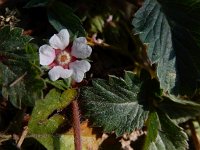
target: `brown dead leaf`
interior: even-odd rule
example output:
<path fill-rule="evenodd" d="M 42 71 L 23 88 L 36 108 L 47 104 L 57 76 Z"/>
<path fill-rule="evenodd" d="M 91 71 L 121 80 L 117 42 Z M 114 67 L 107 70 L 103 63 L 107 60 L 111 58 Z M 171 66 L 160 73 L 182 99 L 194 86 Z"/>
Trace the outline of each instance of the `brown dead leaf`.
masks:
<path fill-rule="evenodd" d="M 98 150 L 99 146 L 102 142 L 102 138 L 99 138 L 94 132 L 93 128 L 90 128 L 88 125 L 88 121 L 83 121 L 85 122 L 81 123 L 81 136 L 83 149 L 88 150 Z M 70 135 L 74 135 L 73 129 L 71 129 L 65 134 Z"/>

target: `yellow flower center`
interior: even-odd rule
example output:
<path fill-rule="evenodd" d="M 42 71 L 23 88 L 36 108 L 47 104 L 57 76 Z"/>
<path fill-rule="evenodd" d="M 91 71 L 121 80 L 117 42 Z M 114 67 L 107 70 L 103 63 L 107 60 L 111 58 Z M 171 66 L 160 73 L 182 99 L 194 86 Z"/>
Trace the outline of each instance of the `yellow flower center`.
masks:
<path fill-rule="evenodd" d="M 62 51 L 62 52 L 58 54 L 56 59 L 58 64 L 61 65 L 66 65 L 71 61 L 71 57 L 69 53 L 65 51 Z"/>

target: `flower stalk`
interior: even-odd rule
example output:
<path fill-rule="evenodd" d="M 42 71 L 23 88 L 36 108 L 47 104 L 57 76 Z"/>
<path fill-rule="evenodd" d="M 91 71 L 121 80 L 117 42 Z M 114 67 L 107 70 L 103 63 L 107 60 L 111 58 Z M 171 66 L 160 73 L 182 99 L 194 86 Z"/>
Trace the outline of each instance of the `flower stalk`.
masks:
<path fill-rule="evenodd" d="M 72 103 L 72 114 L 73 122 L 74 138 L 75 150 L 81 150 L 82 148 L 81 136 L 80 121 L 80 116 L 78 104 L 77 100 L 73 100 Z"/>
<path fill-rule="evenodd" d="M 85 76 L 85 73 L 90 70 L 91 66 L 87 59 L 91 54 L 92 50 L 92 49 L 88 44 L 87 46 L 87 41 L 85 37 L 79 37 L 74 40 L 75 41 L 70 42 L 70 37 L 69 33 L 67 29 L 62 29 L 58 34 L 54 34 L 49 40 L 49 44 L 42 45 L 39 49 L 39 51 L 40 65 L 45 66 L 49 69 L 48 75 L 49 75 L 50 80 L 55 81 L 61 78 L 65 79 L 69 78 L 73 79 L 71 84 L 73 88 L 77 88 L 77 83 L 83 82 L 82 81 Z M 81 139 L 80 118 L 78 103 L 77 98 L 73 100 L 71 104 L 72 108 L 72 121 L 74 133 L 74 138 L 75 150 L 81 150 L 82 148 Z"/>

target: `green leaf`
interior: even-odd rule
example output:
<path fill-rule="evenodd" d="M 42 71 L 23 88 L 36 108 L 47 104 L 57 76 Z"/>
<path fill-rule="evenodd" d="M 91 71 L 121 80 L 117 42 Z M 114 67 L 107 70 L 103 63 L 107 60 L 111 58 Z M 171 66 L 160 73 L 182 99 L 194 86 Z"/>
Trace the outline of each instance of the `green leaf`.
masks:
<path fill-rule="evenodd" d="M 17 72 L 14 70 L 21 66 L 16 66 L 8 67 L 2 63 L 0 63 L 0 74 L 1 72 L 0 79 L 1 77 L 3 81 L 2 90 L 3 97 L 9 99 L 10 101 L 15 107 L 20 108 L 25 105 L 28 106 L 33 106 L 35 102 L 36 99 L 41 98 L 42 94 L 42 90 L 44 87 L 44 82 L 35 74 L 38 74 L 38 68 L 34 68 L 34 67 L 27 64 L 26 63 L 27 66 L 25 67 L 31 67 L 26 70 L 25 69 L 21 70 L 17 70 L 20 72 Z M 21 72 L 24 70 L 25 71 L 22 75 Z"/>
<path fill-rule="evenodd" d="M 165 12 L 165 14 L 169 17 L 169 21 L 170 21 L 172 25 L 172 21 L 176 21 L 174 23 L 180 27 L 184 27 L 192 36 L 192 39 L 195 39 L 199 47 L 200 45 L 200 19 L 199 21 L 200 16 L 199 12 L 200 8 L 200 1 L 198 0 L 181 0 L 183 1 L 175 0 L 162 0 L 164 1 L 160 1 L 162 5 L 162 7 Z M 174 15 L 175 14 L 177 15 Z"/>
<path fill-rule="evenodd" d="M 62 94 L 60 91 L 53 89 L 46 95 L 45 99 L 43 99 L 36 101 L 36 104 L 32 112 L 31 119 L 28 124 L 30 137 L 32 137 L 36 139 L 42 144 L 49 150 L 60 149 L 60 150 L 65 149 L 66 149 L 66 146 L 72 146 L 73 140 L 73 136 L 70 137 L 70 136 L 65 139 L 66 136 L 61 134 L 57 134 L 56 132 L 59 128 L 65 121 L 65 116 L 56 113 L 63 109 L 69 105 L 71 101 L 75 99 L 77 95 L 77 91 L 74 89 L 69 89 L 65 91 Z"/>
<path fill-rule="evenodd" d="M 167 95 L 169 96 L 164 96 L 162 97 L 162 101 L 158 104 L 158 108 L 163 111 L 169 115 L 171 119 L 175 119 L 176 121 L 180 123 L 180 122 L 184 122 L 188 120 L 189 119 L 193 118 L 200 115 L 200 104 L 187 100 L 185 100 L 175 97 L 171 95 Z"/>
<path fill-rule="evenodd" d="M 53 0 L 30 0 L 25 6 L 25 8 L 38 7 L 44 7 L 51 1 Z"/>
<path fill-rule="evenodd" d="M 67 28 L 57 20 L 55 15 L 53 13 L 49 12 L 48 13 L 48 18 L 49 22 L 58 32 L 62 29 Z"/>
<path fill-rule="evenodd" d="M 103 17 L 101 16 L 95 16 L 95 17 L 91 19 L 91 24 L 90 22 L 91 26 L 91 31 L 95 33 L 101 32 L 102 33 L 103 32 L 104 22 Z"/>
<path fill-rule="evenodd" d="M 199 0 L 185 0 L 181 1 L 177 0 L 171 1 L 173 0 L 165 0 L 161 2 L 163 9 L 168 17 L 171 24 L 172 33 L 173 37 L 173 44 L 176 51 L 177 65 L 177 69 L 178 73 L 177 77 L 177 85 L 176 87 L 181 94 L 193 94 L 193 93 L 197 86 L 197 82 L 199 81 L 200 71 L 200 61 L 199 59 L 200 55 L 199 51 L 200 45 L 200 14 L 198 13 L 200 10 L 200 4 Z"/>
<path fill-rule="evenodd" d="M 2 81 L 1 88 L 2 86 L 2 94 L 5 98 L 10 100 L 10 101 L 15 107 L 20 108 L 24 106 L 24 105 L 29 106 L 34 106 L 35 100 L 42 97 L 42 90 L 45 86 L 43 81 L 40 77 L 41 73 L 40 67 L 36 66 L 39 63 L 36 63 L 37 59 L 35 61 L 31 58 L 36 56 L 38 50 L 33 47 L 29 42 L 31 39 L 31 37 L 22 35 L 22 29 L 18 28 L 11 29 L 8 26 L 0 30 L 0 55 L 1 59 L 0 66 L 0 77 Z"/>
<path fill-rule="evenodd" d="M 45 78 L 45 82 L 48 83 L 61 90 L 65 90 L 69 88 L 71 86 L 70 82 L 71 84 L 71 79 L 69 78 L 62 80 L 64 79 L 60 80 L 52 81 L 47 78 L 46 80 Z"/>
<path fill-rule="evenodd" d="M 37 45 L 33 43 L 28 43 L 25 48 L 26 58 L 28 58 L 28 61 L 34 64 L 35 65 L 39 66 L 39 63 L 38 50 L 39 49 Z"/>
<path fill-rule="evenodd" d="M 59 135 L 43 134 L 45 135 L 34 135 L 33 133 L 32 137 L 36 139 L 48 150 L 74 150 L 74 139 L 72 135 L 71 136 Z"/>
<path fill-rule="evenodd" d="M 161 88 L 168 92 L 175 94 L 192 94 L 195 88 L 200 75 L 200 68 L 199 70 L 200 63 L 199 59 L 200 55 L 199 50 L 200 42 L 200 16 L 198 12 L 200 11 L 200 2 L 197 0 L 185 0 L 181 1 L 177 0 L 165 0 L 161 1 L 155 0 L 146 0 L 143 5 L 138 11 L 135 15 L 135 17 L 133 20 L 133 24 L 137 33 L 139 33 L 141 39 L 144 43 L 148 43 L 148 50 L 147 52 L 151 63 L 157 63 L 157 75 L 161 84 Z"/>
<path fill-rule="evenodd" d="M 22 29 L 20 28 L 15 27 L 14 29 L 11 29 L 10 26 L 5 26 L 4 28 L 0 30 L 0 51 L 3 52 L 3 51 L 6 52 L 19 52 L 17 53 L 23 52 L 19 50 L 24 49 L 25 45 L 32 39 L 30 36 L 25 36 L 23 35 L 22 37 Z M 22 54 L 24 53 L 20 53 Z"/>
<path fill-rule="evenodd" d="M 147 131 L 147 136 L 146 136 L 143 148 L 144 150 L 148 149 L 152 149 L 149 147 L 153 147 L 151 145 L 155 142 L 158 135 L 158 129 L 160 129 L 160 126 L 158 118 L 157 113 L 153 111 L 154 112 L 150 112 L 148 118 L 147 123 L 146 121 Z"/>
<path fill-rule="evenodd" d="M 100 79 L 92 80 L 93 87 L 86 87 L 81 90 L 82 97 L 84 110 L 86 110 L 86 116 L 90 118 L 94 123 L 94 124 L 98 126 L 102 126 L 106 132 L 116 131 L 115 132 L 118 136 L 126 132 L 130 132 L 137 128 L 141 128 L 143 126 L 144 122 L 147 118 L 148 114 L 148 106 L 142 96 L 143 92 L 141 89 L 142 84 L 133 73 L 129 72 L 125 72 L 125 79 L 115 77 L 111 75 L 108 82 L 104 80 Z"/>
<path fill-rule="evenodd" d="M 62 110 L 64 108 L 73 100 L 76 98 L 77 94 L 76 90 L 72 89 L 69 89 L 65 91 L 61 94 L 62 93 L 58 91 L 54 89 L 53 89 L 46 95 L 45 99 L 40 100 L 36 101 L 36 104 L 34 108 L 32 114 L 31 119 L 29 122 L 29 126 L 28 124 L 30 134 L 37 134 L 39 137 L 40 135 L 42 136 L 45 134 L 54 134 L 60 125 L 65 121 L 65 117 L 59 114 L 55 113 L 53 115 L 53 112 Z"/>
<path fill-rule="evenodd" d="M 133 20 L 133 24 L 137 33 L 139 33 L 140 38 L 143 42 L 148 44 L 148 51 L 147 51 L 149 59 L 151 60 L 151 63 L 156 63 L 157 65 L 157 74 L 160 81 L 160 86 L 166 91 L 171 91 L 175 86 L 176 75 L 175 62 L 175 54 L 174 49 L 172 44 L 172 40 L 171 29 L 169 24 L 165 15 L 162 11 L 161 6 L 157 1 L 158 0 L 146 0 L 143 5 L 137 12 L 134 19 Z"/>
<path fill-rule="evenodd" d="M 48 10 L 48 16 L 50 24 L 58 31 L 63 28 L 63 26 L 68 29 L 74 34 L 78 33 L 79 36 L 85 36 L 85 31 L 80 20 L 78 16 L 74 14 L 74 12 L 70 7 L 65 4 L 61 2 L 55 1 Z"/>
<path fill-rule="evenodd" d="M 147 123 L 147 134 L 144 145 L 143 149 L 146 150 L 185 150 L 188 146 L 187 141 L 187 137 L 186 133 L 183 132 L 182 129 L 172 122 L 172 120 L 166 115 L 161 112 L 151 112 L 149 115 L 149 117 Z"/>
<path fill-rule="evenodd" d="M 54 134 L 56 135 L 50 134 L 44 134 L 39 136 L 34 134 L 31 136 L 34 137 L 41 143 L 45 146 L 46 149 L 51 150 L 74 150 L 74 134 L 73 129 L 71 129 L 67 132 L 62 134 Z M 96 138 L 96 134 L 94 134 L 94 130 L 93 129 L 88 127 L 87 125 L 88 124 L 83 122 L 80 127 L 81 128 L 81 132 L 82 148 L 83 150 L 94 149 L 98 149 L 99 144 L 100 146 L 101 141 L 102 140 L 97 137 Z"/>

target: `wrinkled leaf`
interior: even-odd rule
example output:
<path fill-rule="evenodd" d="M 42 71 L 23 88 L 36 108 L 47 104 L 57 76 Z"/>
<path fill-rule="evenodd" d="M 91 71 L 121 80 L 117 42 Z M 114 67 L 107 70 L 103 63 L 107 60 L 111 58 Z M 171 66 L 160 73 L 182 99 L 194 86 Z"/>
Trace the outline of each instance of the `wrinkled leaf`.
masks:
<path fill-rule="evenodd" d="M 86 110 L 86 115 L 93 121 L 95 125 L 103 127 L 105 131 L 109 132 L 114 131 L 118 136 L 126 132 L 130 132 L 137 128 L 141 128 L 143 126 L 144 122 L 147 118 L 148 114 L 148 110 L 145 101 L 141 96 L 143 92 L 141 89 L 142 84 L 133 73 L 129 72 L 125 72 L 125 79 L 115 77 L 111 75 L 108 82 L 104 80 L 100 79 L 92 80 L 93 87 L 86 87 L 81 90 L 81 94 L 82 96 L 81 100 L 83 100 L 83 105 Z"/>
<path fill-rule="evenodd" d="M 157 73 L 159 80 L 161 84 L 161 88 L 174 94 L 190 94 L 190 96 L 195 89 L 200 76 L 200 71 L 199 67 L 200 63 L 199 59 L 200 55 L 199 50 L 200 42 L 200 16 L 198 12 L 200 11 L 200 2 L 197 0 L 185 0 L 181 1 L 177 0 L 165 0 L 161 1 L 153 0 L 145 0 L 143 7 L 140 8 L 136 14 L 133 20 L 133 24 L 135 27 L 136 32 L 140 33 L 140 37 L 143 42 L 148 44 L 148 55 L 151 62 L 157 64 Z"/>
<path fill-rule="evenodd" d="M 163 96 L 162 98 L 162 101 L 158 104 L 158 108 L 160 109 L 169 115 L 171 119 L 174 119 L 179 122 L 183 122 L 189 119 L 194 118 L 194 117 L 199 115 L 200 113 L 200 104 L 187 100 L 183 100 L 179 98 L 175 97 L 171 95 L 167 96 Z"/>
<path fill-rule="evenodd" d="M 147 135 L 145 141 L 145 143 L 143 149 L 146 150 L 184 150 L 188 147 L 187 142 L 187 137 L 186 133 L 183 132 L 182 129 L 172 122 L 172 121 L 169 117 L 164 114 L 160 112 L 151 112 L 149 115 L 149 117 L 147 123 Z"/>
<path fill-rule="evenodd" d="M 3 52 L 14 52 L 18 54 L 22 54 L 22 55 L 24 54 L 22 50 L 20 49 L 24 49 L 25 45 L 32 39 L 30 36 L 25 36 L 23 35 L 22 37 L 22 30 L 21 28 L 17 28 L 17 27 L 13 29 L 12 30 L 9 26 L 5 26 L 4 28 L 0 30 L 0 51 Z"/>
<path fill-rule="evenodd" d="M 176 87 L 181 94 L 193 94 L 193 92 L 197 86 L 197 82 L 199 82 L 200 72 L 200 61 L 199 59 L 200 55 L 199 51 L 200 45 L 200 13 L 199 15 L 200 8 L 200 4 L 199 0 L 181 0 L 183 1 L 175 0 L 163 0 L 165 1 L 161 1 L 162 7 L 165 13 L 169 19 L 168 19 L 171 24 L 172 35 L 173 39 L 173 44 L 176 51 L 177 64 L 178 74 L 177 83 L 177 87 Z"/>
<path fill-rule="evenodd" d="M 175 86 L 176 75 L 175 52 L 172 43 L 172 38 L 171 29 L 167 19 L 165 15 L 162 11 L 161 6 L 158 2 L 157 0 L 146 0 L 143 5 L 137 12 L 134 19 L 133 20 L 133 24 L 137 33 L 139 33 L 140 39 L 141 37 L 142 42 L 147 43 L 148 47 L 147 51 L 149 59 L 150 59 L 152 64 L 155 63 L 157 64 L 157 73 L 160 83 L 161 88 L 162 88 L 166 91 L 167 91 L 171 92 L 172 90 Z"/>
<path fill-rule="evenodd" d="M 31 106 L 32 106 L 35 104 L 35 100 L 42 97 L 42 90 L 44 87 L 44 83 L 38 76 L 37 78 L 38 71 L 40 74 L 40 70 L 37 68 L 33 67 L 32 70 L 28 69 L 23 71 L 25 71 L 22 75 L 22 71 L 24 70 L 17 70 L 20 71 L 19 73 L 16 73 L 13 66 L 12 70 L 8 67 L 2 63 L 0 63 L 0 73 L 1 73 L 0 77 L 2 78 L 3 82 L 2 89 L 2 93 L 5 98 L 10 100 L 10 101 L 15 107 L 20 108 L 24 105 Z M 26 63 L 27 67 L 31 67 L 31 66 L 27 64 Z M 20 67 L 21 64 L 20 63 L 18 67 Z M 17 69 L 17 66 L 15 66 L 16 68 Z"/>
<path fill-rule="evenodd" d="M 10 101 L 15 107 L 20 108 L 24 105 L 33 106 L 36 99 L 41 98 L 42 94 L 42 90 L 44 87 L 44 82 L 40 77 L 41 71 L 37 65 L 37 60 L 38 59 L 34 60 L 30 57 L 34 57 L 37 53 L 37 49 L 34 48 L 32 44 L 28 44 L 32 37 L 22 35 L 22 29 L 18 28 L 11 29 L 7 26 L 0 31 L 0 55 L 1 60 L 0 65 L 0 77 L 2 81 L 1 88 L 2 86 L 2 94 L 5 98 L 10 100 Z"/>
<path fill-rule="evenodd" d="M 39 63 L 38 50 L 39 49 L 37 45 L 33 43 L 30 43 L 26 45 L 25 49 L 26 53 L 26 57 L 27 57 L 29 61 L 35 65 L 39 66 Z"/>
<path fill-rule="evenodd" d="M 200 59 L 199 61 L 200 53 L 199 51 L 200 47 L 200 13 L 199 15 L 200 8 L 200 4 L 199 0 L 185 0 L 181 1 L 177 0 L 174 1 L 170 0 L 164 0 L 161 4 L 172 25 L 173 42 L 177 57 L 177 61 L 179 80 L 177 87 L 181 93 L 182 94 L 193 94 L 193 93 L 197 86 L 197 82 L 199 82 L 200 76 Z M 168 8 L 170 8 L 170 12 L 169 10 Z"/>

